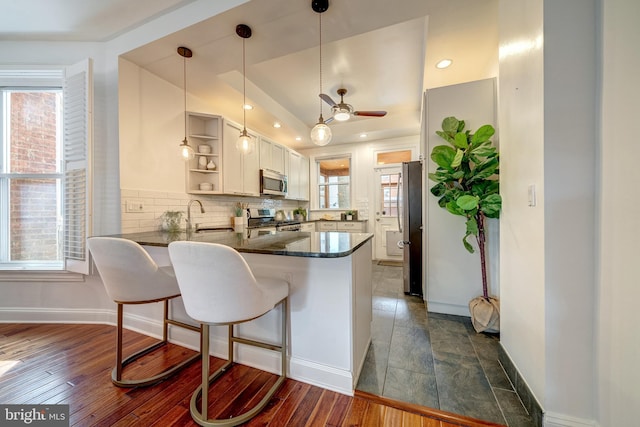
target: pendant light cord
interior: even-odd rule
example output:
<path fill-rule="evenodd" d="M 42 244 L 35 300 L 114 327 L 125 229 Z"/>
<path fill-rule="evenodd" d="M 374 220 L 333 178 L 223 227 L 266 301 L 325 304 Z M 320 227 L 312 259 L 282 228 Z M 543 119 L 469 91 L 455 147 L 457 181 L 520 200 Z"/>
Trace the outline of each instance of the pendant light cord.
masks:
<path fill-rule="evenodd" d="M 319 13 L 319 66 L 320 88 L 320 94 L 323 94 L 322 83 L 323 78 L 322 73 L 322 13 Z M 322 115 L 323 109 L 322 100 L 320 97 L 320 122 L 324 121 L 323 120 Z"/>
<path fill-rule="evenodd" d="M 187 143 L 187 92 L 186 65 L 186 56 L 183 56 L 183 76 L 184 98 L 184 127 L 185 133 L 184 142 Z"/>
<path fill-rule="evenodd" d="M 245 38 L 242 39 L 243 53 L 243 103 L 242 107 L 243 111 L 243 129 L 246 134 L 246 68 L 245 64 L 246 60 L 245 53 Z"/>

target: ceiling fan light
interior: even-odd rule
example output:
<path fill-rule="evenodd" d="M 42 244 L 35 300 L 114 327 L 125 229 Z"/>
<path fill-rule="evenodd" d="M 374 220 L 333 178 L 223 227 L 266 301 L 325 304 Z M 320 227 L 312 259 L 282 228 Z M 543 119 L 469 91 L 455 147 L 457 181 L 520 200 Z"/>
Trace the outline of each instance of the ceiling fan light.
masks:
<path fill-rule="evenodd" d="M 349 119 L 350 118 L 350 114 L 347 112 L 343 111 L 339 111 L 333 115 L 333 118 L 338 121 L 345 121 Z"/>
<path fill-rule="evenodd" d="M 254 139 L 250 137 L 247 132 L 244 128 L 236 142 L 236 148 L 244 154 L 251 154 L 255 149 L 255 143 Z"/>
<path fill-rule="evenodd" d="M 312 142 L 316 145 L 321 146 L 325 146 L 331 141 L 332 137 L 332 133 L 330 128 L 326 125 L 322 119 L 312 128 L 310 135 Z"/>

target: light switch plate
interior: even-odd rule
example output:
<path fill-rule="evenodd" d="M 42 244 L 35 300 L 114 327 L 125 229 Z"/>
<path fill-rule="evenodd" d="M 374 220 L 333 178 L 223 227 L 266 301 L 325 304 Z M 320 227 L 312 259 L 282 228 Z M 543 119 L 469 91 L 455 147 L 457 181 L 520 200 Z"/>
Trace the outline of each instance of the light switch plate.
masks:
<path fill-rule="evenodd" d="M 144 203 L 140 201 L 132 200 L 130 200 L 126 202 L 126 212 L 135 213 L 145 212 L 144 211 Z"/>
<path fill-rule="evenodd" d="M 533 207 L 537 206 L 536 205 L 536 191 L 535 184 L 532 184 L 528 186 L 528 206 Z"/>

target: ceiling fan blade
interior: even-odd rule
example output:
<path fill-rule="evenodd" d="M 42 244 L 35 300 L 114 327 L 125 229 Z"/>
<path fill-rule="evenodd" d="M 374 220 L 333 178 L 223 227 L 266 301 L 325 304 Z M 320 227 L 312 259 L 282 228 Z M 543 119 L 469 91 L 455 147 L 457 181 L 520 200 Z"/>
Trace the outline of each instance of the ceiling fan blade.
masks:
<path fill-rule="evenodd" d="M 386 115 L 388 113 L 385 111 L 354 111 L 352 115 L 359 116 L 382 117 Z"/>
<path fill-rule="evenodd" d="M 337 105 L 331 98 L 329 95 L 322 93 L 318 95 L 320 96 L 319 97 L 332 107 Z"/>
<path fill-rule="evenodd" d="M 327 118 L 329 119 L 324 120 L 324 123 L 327 124 L 328 124 L 334 120 L 334 118 L 332 117 Z"/>

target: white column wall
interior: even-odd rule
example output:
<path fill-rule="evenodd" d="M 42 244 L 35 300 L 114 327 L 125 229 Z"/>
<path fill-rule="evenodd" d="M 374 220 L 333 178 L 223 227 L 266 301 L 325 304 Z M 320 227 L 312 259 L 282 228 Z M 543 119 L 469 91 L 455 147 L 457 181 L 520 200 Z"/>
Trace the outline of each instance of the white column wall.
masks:
<path fill-rule="evenodd" d="M 637 123 L 640 116 L 638 73 L 640 69 L 640 53 L 638 46 L 640 35 L 637 19 L 640 15 L 640 2 L 624 0 L 602 0 L 602 27 L 603 35 L 602 80 L 601 141 L 600 152 L 601 156 L 600 245 L 599 299 L 598 368 L 598 393 L 596 400 L 600 426 L 637 426 L 637 409 L 640 403 L 640 371 L 637 364 L 640 359 L 640 335 L 635 321 L 640 293 L 638 282 L 638 259 L 635 226 L 640 216 L 640 203 L 637 196 L 640 186 L 640 170 L 638 163 L 640 148 L 636 134 Z"/>
<path fill-rule="evenodd" d="M 596 192 L 596 170 L 597 33 L 595 1 L 570 0 L 562 2 L 521 0 L 501 3 L 500 85 L 501 167 L 501 187 L 504 200 L 501 233 L 502 344 L 545 412 L 545 425 L 563 425 L 570 422 L 591 422 L 595 416 L 595 338 Z M 536 185 L 537 205 L 531 208 L 528 202 L 529 185 Z"/>
<path fill-rule="evenodd" d="M 594 419 L 595 319 L 595 249 L 596 172 L 596 62 L 596 19 L 595 0 L 545 0 L 544 5 L 544 167 L 545 197 L 545 317 L 546 385 L 544 407 L 549 416 L 556 414 L 587 420 Z"/>
<path fill-rule="evenodd" d="M 544 173 L 544 119 L 542 27 L 542 3 L 537 0 L 500 1 L 500 61 L 498 86 L 501 163 L 500 178 L 503 203 L 500 226 L 501 344 L 541 404 L 545 395 L 545 344 L 544 233 L 545 186 Z M 528 185 L 536 185 L 537 205 L 533 207 L 528 206 Z"/>

